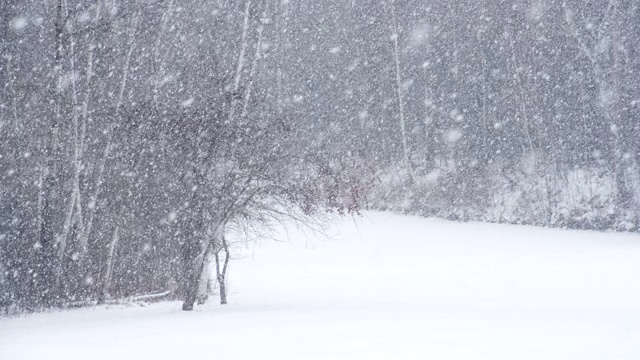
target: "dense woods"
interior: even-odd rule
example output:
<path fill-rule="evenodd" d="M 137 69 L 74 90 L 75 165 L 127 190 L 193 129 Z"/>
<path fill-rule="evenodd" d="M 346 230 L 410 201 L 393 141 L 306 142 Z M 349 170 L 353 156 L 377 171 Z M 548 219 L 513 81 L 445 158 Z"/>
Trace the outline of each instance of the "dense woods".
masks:
<path fill-rule="evenodd" d="M 309 23 L 297 38 L 301 53 L 314 52 L 310 62 L 304 60 L 298 68 L 305 69 L 313 87 L 298 111 L 332 125 L 328 142 L 339 145 L 344 137 L 375 159 L 382 183 L 373 196 L 372 206 L 463 220 L 476 220 L 591 229 L 638 230 L 638 187 L 640 78 L 639 74 L 640 16 L 638 1 L 581 1 L 565 0 L 424 2 L 397 0 L 376 2 L 336 1 L 301 7 L 294 19 Z M 289 78 L 298 83 L 300 75 L 292 73 Z"/>
<path fill-rule="evenodd" d="M 274 221 L 319 216 L 327 212 L 354 213 L 364 208 L 387 209 L 447 218 L 605 230 L 638 231 L 640 224 L 640 3 L 636 0 L 419 1 L 415 0 L 245 0 L 239 1 L 1 0 L 0 9 L 0 310 L 25 311 L 104 302 L 138 295 L 165 294 L 183 300 L 186 311 L 206 295 L 215 280 L 223 294 L 230 235 L 256 231 Z M 209 262 L 217 263 L 216 279 L 208 279 Z"/>

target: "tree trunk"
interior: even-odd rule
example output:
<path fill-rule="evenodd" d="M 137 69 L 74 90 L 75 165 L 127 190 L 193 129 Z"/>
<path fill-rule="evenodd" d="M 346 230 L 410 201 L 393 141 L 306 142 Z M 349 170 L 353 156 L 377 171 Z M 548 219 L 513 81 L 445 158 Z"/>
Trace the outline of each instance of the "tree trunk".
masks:
<path fill-rule="evenodd" d="M 109 289 L 111 281 L 114 266 L 116 250 L 119 239 L 119 226 L 116 226 L 114 230 L 112 235 L 112 239 L 109 248 L 109 252 L 107 258 L 107 265 L 105 274 L 103 282 L 103 287 L 98 299 L 98 304 L 103 304 L 107 299 L 109 295 Z"/>
<path fill-rule="evenodd" d="M 240 90 L 240 86 L 242 74 L 244 67 L 246 49 L 248 44 L 247 36 L 249 29 L 250 12 L 251 6 L 251 0 L 246 0 L 244 13 L 242 34 L 240 48 L 234 79 L 233 90 L 230 109 L 229 112 L 229 122 L 233 124 L 236 114 L 236 108 L 237 108 L 241 97 Z"/>
<path fill-rule="evenodd" d="M 640 81 L 635 81 L 630 84 L 629 93 L 631 97 L 636 100 L 631 104 L 630 119 L 631 123 L 634 125 L 632 137 L 635 139 L 634 143 L 634 152 L 636 165 L 640 167 Z M 630 69 L 630 73 L 640 74 L 640 42 L 631 40 L 631 44 L 629 46 L 629 57 L 631 60 Z M 630 30 L 632 34 L 640 34 L 640 21 L 636 21 L 640 18 L 640 1 L 636 0 L 633 0 L 629 14 L 628 12 L 629 21 L 632 25 Z"/>
<path fill-rule="evenodd" d="M 424 78 L 425 82 L 424 89 L 424 104 L 425 108 L 424 119 L 424 151 L 423 149 L 425 164 L 428 168 L 432 167 L 433 163 L 432 161 L 435 155 L 434 152 L 434 148 L 430 146 L 431 136 L 431 132 L 435 115 L 434 116 L 435 100 L 431 88 L 434 82 L 432 74 L 431 63 L 426 61 L 423 65 Z"/>
<path fill-rule="evenodd" d="M 204 257 L 197 257 L 194 261 L 192 265 L 193 266 L 192 270 L 187 278 L 187 282 L 186 286 L 185 297 L 182 308 L 183 311 L 192 311 L 197 299 L 200 286 L 200 282 L 201 276 L 204 266 Z"/>
<path fill-rule="evenodd" d="M 276 49 L 274 58 L 276 62 L 276 101 L 277 113 L 280 117 L 284 112 L 283 99 L 283 75 L 282 64 L 284 60 L 285 50 L 285 46 L 284 36 L 286 33 L 287 3 L 283 1 L 278 1 L 277 3 L 278 9 L 275 23 L 276 41 Z"/>
<path fill-rule="evenodd" d="M 225 305 L 228 303 L 227 298 L 227 291 L 225 283 L 225 279 L 224 276 L 220 275 L 219 274 L 218 278 L 220 293 L 220 301 L 221 305 Z"/>
<path fill-rule="evenodd" d="M 221 247 L 215 253 L 216 270 L 217 280 L 219 285 L 220 293 L 220 303 L 223 305 L 227 304 L 226 274 L 230 257 L 230 252 L 224 235 L 222 235 L 221 240 Z M 225 253 L 224 261 L 221 268 L 219 254 L 222 249 Z"/>
<path fill-rule="evenodd" d="M 206 303 L 208 299 L 210 292 L 210 287 L 209 285 L 211 276 L 210 271 L 211 257 L 207 256 L 204 262 L 202 270 L 199 281 L 198 291 L 197 298 L 197 304 L 202 305 Z"/>
<path fill-rule="evenodd" d="M 164 68 L 166 57 L 166 51 L 164 56 L 161 56 L 161 52 L 160 50 L 163 39 L 166 32 L 168 23 L 173 11 L 173 1 L 169 1 L 167 7 L 162 15 L 160 30 L 156 39 L 153 51 L 154 52 L 153 61 L 154 67 L 157 67 L 153 82 L 152 93 L 152 99 L 154 106 L 157 106 L 159 101 L 160 88 L 164 72 Z"/>
<path fill-rule="evenodd" d="M 397 17 L 396 17 L 394 0 L 391 0 L 390 6 L 391 10 L 392 30 L 392 37 L 394 48 L 394 52 L 395 68 L 397 93 L 401 132 L 404 164 L 410 184 L 414 184 L 413 173 L 410 160 L 410 152 L 408 142 L 403 97 L 403 85 L 401 67 L 399 55 L 398 34 Z"/>
<path fill-rule="evenodd" d="M 263 27 L 264 26 L 260 25 L 257 30 L 258 36 L 257 42 L 255 48 L 255 53 L 246 87 L 243 102 L 243 107 L 241 115 L 241 118 L 245 118 L 248 114 L 248 109 L 250 104 L 251 94 L 252 89 L 255 81 L 256 74 L 258 70 L 258 66 L 261 59 L 261 52 L 263 32 Z"/>
<path fill-rule="evenodd" d="M 626 135 L 626 130 L 624 118 L 626 114 L 623 109 L 626 105 L 623 99 L 622 93 L 623 89 L 621 79 L 623 73 L 626 66 L 624 57 L 622 53 L 625 45 L 623 41 L 622 28 L 624 16 L 622 3 L 612 0 L 612 28 L 611 32 L 612 44 L 613 67 L 611 70 L 612 78 L 611 83 L 613 98 L 608 104 L 608 109 L 605 110 L 610 113 L 614 140 L 613 148 L 614 166 L 614 175 L 616 186 L 616 210 L 620 217 L 628 205 L 630 197 L 627 188 L 625 179 L 626 171 L 626 166 L 624 157 L 625 147 L 623 136 Z"/>
<path fill-rule="evenodd" d="M 79 157 L 81 162 L 84 155 L 87 129 L 87 125 L 89 121 L 89 103 L 91 99 L 91 86 L 94 73 L 93 67 L 94 65 L 94 54 L 96 46 L 96 38 L 95 33 L 90 34 L 86 37 L 91 39 L 88 46 L 88 54 L 86 76 L 86 89 L 84 99 L 82 106 L 82 122 L 80 132 L 80 142 L 79 147 L 80 155 Z M 89 224 L 85 225 L 85 217 L 81 206 L 82 202 L 79 196 L 78 201 L 80 206 L 78 209 L 80 220 L 82 224 L 78 237 L 79 247 L 79 253 L 82 258 L 86 253 L 88 245 L 89 232 L 91 231 L 91 225 Z M 94 23 L 98 24 L 101 14 L 101 3 L 98 3 Z M 89 213 L 93 213 L 91 209 Z"/>
<path fill-rule="evenodd" d="M 202 210 L 196 215 L 196 219 L 190 219 L 191 235 L 190 242 L 184 243 L 183 253 L 183 257 L 187 265 L 184 288 L 184 300 L 182 310 L 187 311 L 192 311 L 198 298 L 202 276 L 205 266 L 206 260 L 209 254 L 209 241 L 197 241 L 201 237 L 203 225 Z"/>
<path fill-rule="evenodd" d="M 59 245 L 57 242 L 55 224 L 56 217 L 55 204 L 62 189 L 58 171 L 60 158 L 59 126 L 61 122 L 61 102 L 62 97 L 60 84 L 62 77 L 62 41 L 64 33 L 64 22 L 62 0 L 58 0 L 56 4 L 56 16 L 54 26 L 54 56 L 53 61 L 52 92 L 55 114 L 51 121 L 50 128 L 50 134 L 45 151 L 45 161 L 44 178 L 42 184 L 42 190 L 41 226 L 39 230 L 39 241 L 42 247 L 44 264 L 42 288 L 38 290 L 42 295 L 42 300 L 45 307 L 52 306 L 60 300 L 56 285 L 56 263 Z"/>

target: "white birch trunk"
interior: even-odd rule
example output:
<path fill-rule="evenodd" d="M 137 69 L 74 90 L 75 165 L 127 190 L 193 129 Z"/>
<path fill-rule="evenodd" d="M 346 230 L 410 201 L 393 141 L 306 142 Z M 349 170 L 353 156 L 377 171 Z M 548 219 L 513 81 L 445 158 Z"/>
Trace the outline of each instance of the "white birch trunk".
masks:
<path fill-rule="evenodd" d="M 72 106 L 72 116 L 73 132 L 74 150 L 73 161 L 74 173 L 71 192 L 70 194 L 68 210 L 66 214 L 61 233 L 57 237 L 56 241 L 57 245 L 57 257 L 55 273 L 55 285 L 56 289 L 60 289 L 61 280 L 64 269 L 64 257 L 68 241 L 68 236 L 70 231 L 75 210 L 77 206 L 78 197 L 80 169 L 79 158 L 79 148 L 80 144 L 79 139 L 78 103 L 76 75 L 75 60 L 75 39 L 71 36 L 70 43 L 70 56 L 71 84 Z M 68 10 L 65 3 L 65 17 L 68 17 Z"/>
<path fill-rule="evenodd" d="M 76 73 L 75 55 L 75 40 L 71 36 L 70 47 L 70 57 L 71 79 L 73 139 L 74 143 L 73 162 L 74 173 L 71 192 L 69 200 L 69 207 L 64 222 L 62 231 L 58 238 L 58 268 L 56 272 L 56 285 L 59 285 L 62 268 L 64 253 L 67 246 L 68 238 L 72 223 L 76 210 L 81 213 L 80 194 L 80 187 L 79 185 L 82 168 L 81 160 L 82 152 L 81 148 L 82 144 L 79 121 Z"/>
<path fill-rule="evenodd" d="M 424 93 L 424 106 L 425 110 L 424 119 L 424 134 L 425 138 L 424 149 L 425 158 L 428 159 L 430 154 L 428 153 L 434 150 L 429 146 L 430 137 L 430 133 L 433 122 L 433 116 L 434 118 L 433 110 L 435 103 L 431 89 L 431 82 L 432 78 L 430 75 L 430 70 L 431 64 L 426 63 L 423 65 L 424 79 L 425 77 Z"/>
<path fill-rule="evenodd" d="M 212 260 L 211 256 L 207 253 L 204 257 L 204 262 L 199 282 L 198 287 L 197 299 L 197 303 L 200 305 L 204 304 L 207 300 L 209 295 L 209 285 L 211 273 L 211 266 Z"/>
<path fill-rule="evenodd" d="M 275 58 L 276 62 L 276 103 L 278 115 L 282 115 L 284 111 L 284 98 L 283 100 L 284 92 L 283 86 L 284 80 L 284 76 L 282 68 L 282 64 L 284 60 L 285 50 L 285 41 L 284 37 L 286 33 L 286 27 L 287 5 L 284 1 L 277 1 L 278 12 L 276 18 L 276 23 L 275 23 L 277 54 Z"/>
<path fill-rule="evenodd" d="M 403 85 L 398 42 L 399 38 L 396 14 L 394 0 L 390 0 L 390 4 L 392 25 L 392 32 L 391 37 L 393 41 L 394 51 L 395 68 L 398 106 L 400 121 L 403 152 L 403 158 L 405 165 L 405 169 L 408 175 L 409 182 L 413 183 L 413 173 L 410 160 L 410 152 L 408 143 L 403 98 Z"/>
<path fill-rule="evenodd" d="M 229 114 L 229 123 L 233 123 L 235 119 L 235 113 L 238 105 L 240 94 L 240 86 L 242 74 L 244 67 L 246 49 L 248 40 L 247 39 L 249 27 L 251 0 L 246 0 L 245 5 L 243 23 L 243 27 L 241 39 L 240 50 L 238 57 L 234 79 L 232 96 Z"/>
<path fill-rule="evenodd" d="M 93 72 L 94 59 L 95 41 L 95 36 L 94 33 L 89 44 L 87 64 L 86 87 L 84 99 L 82 107 L 82 122 L 80 134 L 80 145 L 79 149 L 80 155 L 80 161 L 82 161 L 84 155 L 86 136 L 86 130 L 89 119 L 89 104 L 91 97 L 91 86 L 94 73 Z M 82 209 L 82 200 L 79 196 L 78 218 L 81 223 L 79 234 L 79 240 L 80 256 L 82 257 L 87 251 L 89 237 L 91 229 L 92 223 L 84 224 L 84 215 Z M 98 23 L 101 15 L 101 7 L 102 3 L 98 3 L 94 23 Z M 93 210 L 89 212 L 93 215 Z M 77 193 L 80 194 L 79 188 Z"/>
<path fill-rule="evenodd" d="M 167 25 L 172 13 L 173 7 L 173 0 L 168 2 L 167 10 L 163 14 L 161 20 L 161 28 L 155 43 L 154 48 L 154 64 L 158 67 L 154 70 L 156 71 L 155 78 L 153 81 L 152 98 L 153 103 L 156 107 L 158 105 L 160 89 L 163 81 L 164 65 L 166 57 L 166 52 L 165 56 L 161 56 L 161 52 L 160 47 L 166 31 Z"/>
<path fill-rule="evenodd" d="M 248 108 L 250 104 L 251 93 L 261 58 L 261 52 L 263 33 L 263 26 L 261 25 L 257 28 L 258 36 L 256 46 L 255 55 L 252 64 L 247 85 L 245 91 L 243 107 L 241 115 L 242 119 L 246 117 L 248 113 Z"/>
<path fill-rule="evenodd" d="M 105 275 L 103 281 L 103 286 L 99 297 L 98 304 L 104 303 L 108 299 L 109 295 L 109 290 L 113 272 L 115 260 L 116 250 L 119 240 L 119 226 L 116 226 L 113 232 L 111 241 L 108 250 L 106 268 Z"/>

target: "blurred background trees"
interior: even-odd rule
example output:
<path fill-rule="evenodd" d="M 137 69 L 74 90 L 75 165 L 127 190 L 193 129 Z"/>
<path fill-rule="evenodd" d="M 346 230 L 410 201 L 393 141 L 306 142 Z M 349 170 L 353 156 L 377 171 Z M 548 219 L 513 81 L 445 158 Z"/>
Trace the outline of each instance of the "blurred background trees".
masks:
<path fill-rule="evenodd" d="M 358 210 L 362 208 L 389 209 L 447 218 L 595 229 L 638 231 L 640 195 L 640 8 L 637 0 L 536 0 L 496 1 L 336 0 L 150 1 L 4 0 L 0 6 L 0 308 L 30 310 L 168 291 L 192 306 L 214 254 L 220 254 L 225 235 L 250 223 L 263 223 L 284 214 Z"/>

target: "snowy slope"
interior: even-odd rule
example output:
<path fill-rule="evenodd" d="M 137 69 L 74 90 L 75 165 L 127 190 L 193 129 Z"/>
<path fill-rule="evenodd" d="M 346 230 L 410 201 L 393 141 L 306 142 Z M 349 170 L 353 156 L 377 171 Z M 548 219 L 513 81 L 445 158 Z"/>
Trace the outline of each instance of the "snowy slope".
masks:
<path fill-rule="evenodd" d="M 637 235 L 566 231 L 490 224 L 465 224 L 379 213 L 368 213 L 356 223 L 348 218 L 336 225 L 336 240 L 318 240 L 298 232 L 290 232 L 288 242 L 266 243 L 247 250 L 230 268 L 230 306 L 212 304 L 191 313 L 180 312 L 178 303 L 166 303 L 142 307 L 112 307 L 43 314 L 0 320 L 0 359 L 187 359 L 191 357 L 218 359 L 635 359 L 640 359 L 640 239 Z"/>

